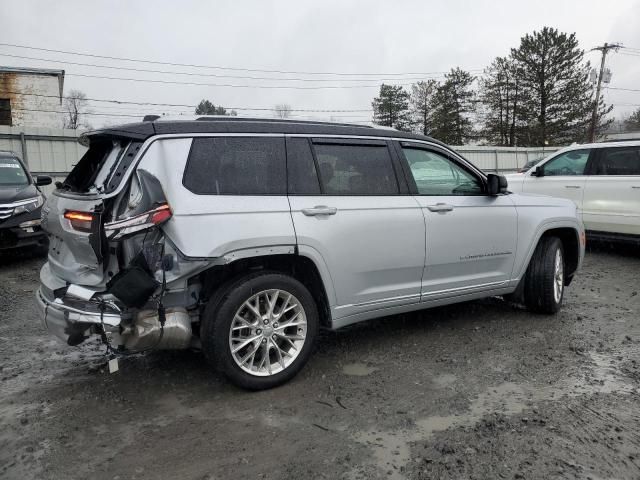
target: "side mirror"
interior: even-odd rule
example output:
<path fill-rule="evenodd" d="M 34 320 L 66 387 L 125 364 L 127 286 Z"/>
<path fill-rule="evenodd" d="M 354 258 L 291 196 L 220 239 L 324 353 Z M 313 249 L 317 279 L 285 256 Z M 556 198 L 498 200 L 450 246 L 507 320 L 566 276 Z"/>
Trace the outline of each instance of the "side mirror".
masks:
<path fill-rule="evenodd" d="M 493 196 L 504 193 L 507 193 L 508 182 L 505 176 L 501 175 L 492 174 L 488 174 L 487 178 L 488 194 Z"/>
<path fill-rule="evenodd" d="M 537 177 L 541 177 L 545 176 L 543 167 L 539 166 L 537 167 L 536 167 L 532 173 L 532 175 Z"/>
<path fill-rule="evenodd" d="M 38 175 L 35 179 L 35 185 L 40 186 L 44 186 L 49 185 L 52 183 L 52 179 L 50 176 Z"/>

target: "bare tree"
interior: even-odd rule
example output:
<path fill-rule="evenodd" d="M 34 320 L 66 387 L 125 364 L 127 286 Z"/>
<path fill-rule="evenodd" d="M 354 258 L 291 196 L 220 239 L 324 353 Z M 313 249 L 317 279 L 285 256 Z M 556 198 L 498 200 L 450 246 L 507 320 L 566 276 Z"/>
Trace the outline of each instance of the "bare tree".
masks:
<path fill-rule="evenodd" d="M 64 127 L 70 129 L 78 129 L 79 127 L 88 125 L 84 117 L 88 112 L 88 101 L 85 93 L 78 90 L 71 90 L 65 98 L 64 103 L 65 114 Z"/>
<path fill-rule="evenodd" d="M 292 107 L 288 104 L 276 104 L 273 110 L 274 114 L 277 118 L 285 119 L 290 117 L 292 112 Z"/>

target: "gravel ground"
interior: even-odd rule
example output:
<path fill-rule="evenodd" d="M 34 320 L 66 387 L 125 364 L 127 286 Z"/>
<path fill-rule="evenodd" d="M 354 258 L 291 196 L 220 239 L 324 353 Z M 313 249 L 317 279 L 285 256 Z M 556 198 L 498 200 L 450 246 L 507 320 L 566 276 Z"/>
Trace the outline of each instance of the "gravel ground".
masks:
<path fill-rule="evenodd" d="M 593 478 L 640 478 L 640 253 L 602 246 L 590 249 L 582 271 L 568 290 L 563 310 L 555 316 L 536 316 L 496 298 L 372 321 L 336 332 L 324 332 L 308 365 L 292 383 L 266 392 L 250 393 L 235 388 L 207 367 L 200 352 L 157 352 L 121 360 L 119 373 L 108 374 L 100 344 L 92 342 L 71 350 L 44 333 L 32 299 L 43 258 L 16 256 L 0 258 L 0 479 L 290 479 L 315 478 L 340 479 Z"/>

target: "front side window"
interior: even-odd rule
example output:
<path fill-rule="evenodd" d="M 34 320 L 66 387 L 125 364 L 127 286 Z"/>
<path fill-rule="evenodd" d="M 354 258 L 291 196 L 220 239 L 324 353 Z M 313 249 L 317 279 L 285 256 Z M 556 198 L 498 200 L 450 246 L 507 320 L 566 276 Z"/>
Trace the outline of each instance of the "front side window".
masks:
<path fill-rule="evenodd" d="M 567 176 L 584 175 L 587 162 L 590 154 L 590 150 L 575 150 L 560 154 L 544 164 L 543 168 L 545 176 Z"/>
<path fill-rule="evenodd" d="M 395 195 L 399 193 L 399 188 L 388 149 L 386 144 L 377 145 L 341 144 L 314 144 L 321 185 L 323 193 L 327 195 Z"/>
<path fill-rule="evenodd" d="M 623 147 L 619 148 L 614 148 L 606 149 L 602 152 L 600 157 L 596 162 L 594 170 L 594 175 L 640 175 L 640 147 Z"/>
<path fill-rule="evenodd" d="M 483 193 L 482 183 L 479 179 L 443 155 L 433 151 L 403 147 L 403 151 L 408 163 L 420 195 L 479 195 Z"/>
<path fill-rule="evenodd" d="M 10 157 L 0 157 L 0 185 L 9 186 L 18 186 L 27 185 L 29 182 L 28 176 L 20 163 L 16 158 Z"/>
<path fill-rule="evenodd" d="M 215 195 L 286 195 L 286 163 L 284 138 L 264 137 L 203 137 L 194 138 L 184 176 L 183 183 L 185 187 L 196 194 Z"/>

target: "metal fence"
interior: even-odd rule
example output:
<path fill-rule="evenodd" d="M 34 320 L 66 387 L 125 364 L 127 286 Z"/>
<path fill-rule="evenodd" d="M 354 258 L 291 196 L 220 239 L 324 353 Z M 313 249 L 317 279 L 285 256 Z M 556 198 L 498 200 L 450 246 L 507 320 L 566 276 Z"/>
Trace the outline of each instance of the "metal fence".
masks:
<path fill-rule="evenodd" d="M 0 150 L 11 150 L 20 155 L 27 164 L 33 174 L 41 174 L 53 176 L 55 181 L 62 180 L 87 149 L 78 143 L 79 133 L 75 130 L 40 128 L 33 128 L 0 126 Z M 508 147 L 474 146 L 459 146 L 453 148 L 478 167 L 489 172 L 513 172 L 531 160 L 540 159 L 557 150 L 557 148 L 530 148 Z"/>

